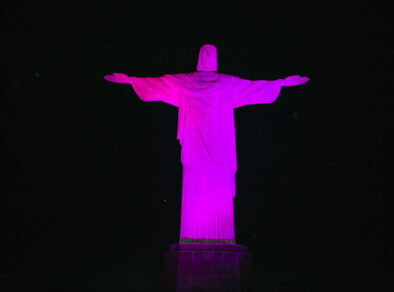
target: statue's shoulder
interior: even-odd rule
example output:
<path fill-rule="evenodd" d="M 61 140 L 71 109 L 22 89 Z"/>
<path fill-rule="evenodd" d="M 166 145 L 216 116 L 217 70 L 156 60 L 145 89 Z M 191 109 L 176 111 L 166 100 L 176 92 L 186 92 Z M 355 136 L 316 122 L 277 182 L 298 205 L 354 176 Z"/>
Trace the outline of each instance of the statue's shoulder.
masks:
<path fill-rule="evenodd" d="M 172 78 L 176 79 L 180 79 L 180 80 L 189 78 L 189 74 L 191 73 L 176 73 L 174 74 L 165 74 L 165 76 L 170 76 Z"/>
<path fill-rule="evenodd" d="M 229 83 L 231 83 L 237 80 L 238 78 L 238 77 L 228 74 L 222 73 L 218 73 L 220 74 L 220 78 L 222 82 Z"/>

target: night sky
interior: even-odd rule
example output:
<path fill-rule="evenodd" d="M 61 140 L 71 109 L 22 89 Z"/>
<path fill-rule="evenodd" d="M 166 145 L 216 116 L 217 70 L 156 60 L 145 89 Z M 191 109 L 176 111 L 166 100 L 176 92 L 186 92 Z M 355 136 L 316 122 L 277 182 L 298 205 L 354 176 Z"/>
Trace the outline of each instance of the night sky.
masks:
<path fill-rule="evenodd" d="M 393 252 L 388 240 L 392 231 L 388 219 L 393 207 L 385 200 L 392 192 L 387 181 L 392 178 L 392 169 L 387 170 L 389 130 L 392 126 L 393 52 L 388 44 L 393 34 L 390 10 L 374 1 L 368 5 L 327 1 L 302 2 L 262 1 L 213 2 L 135 1 L 16 1 L 11 8 L 2 8 L 0 16 L 3 22 L 0 114 L 2 183 L 0 220 L 2 249 L 0 279 L 0 291 L 156 291 L 161 285 L 165 251 L 179 239 L 181 191 L 180 145 L 176 139 L 178 109 L 161 102 L 145 103 L 138 99 L 131 86 L 106 82 L 102 77 L 115 71 L 135 76 L 159 76 L 166 73 L 190 72 L 195 70 L 199 48 L 206 43 L 213 43 L 218 49 L 218 71 L 253 80 L 271 80 L 297 74 L 310 77 L 310 81 L 302 86 L 284 88 L 275 103 L 242 107 L 235 110 L 238 168 L 234 206 L 237 243 L 247 246 L 253 257 L 257 291 L 390 291 L 394 270 L 390 258 Z"/>

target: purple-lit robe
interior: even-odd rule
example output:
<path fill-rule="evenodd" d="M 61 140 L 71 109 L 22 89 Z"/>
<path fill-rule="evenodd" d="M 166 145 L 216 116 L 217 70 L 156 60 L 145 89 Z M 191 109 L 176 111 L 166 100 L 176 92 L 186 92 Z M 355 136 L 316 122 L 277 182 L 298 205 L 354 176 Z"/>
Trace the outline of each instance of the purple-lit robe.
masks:
<path fill-rule="evenodd" d="M 166 75 L 159 77 L 129 77 L 132 86 L 139 98 L 144 101 L 161 101 L 178 107 L 178 128 L 177 137 L 181 145 L 181 160 L 183 167 L 181 224 L 180 242 L 194 242 L 235 243 L 234 233 L 233 200 L 235 194 L 236 152 L 234 117 L 233 109 L 246 105 L 274 102 L 279 95 L 282 84 L 282 79 L 271 81 L 251 81 L 213 71 L 206 71 L 200 70 L 196 72 Z M 199 64 L 204 57 L 200 51 Z"/>

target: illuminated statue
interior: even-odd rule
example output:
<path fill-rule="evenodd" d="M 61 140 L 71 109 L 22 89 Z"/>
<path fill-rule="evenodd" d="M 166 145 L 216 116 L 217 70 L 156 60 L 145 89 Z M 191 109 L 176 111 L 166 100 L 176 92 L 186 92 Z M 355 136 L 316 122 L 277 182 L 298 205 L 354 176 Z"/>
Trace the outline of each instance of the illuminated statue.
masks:
<path fill-rule="evenodd" d="M 200 49 L 197 67 L 197 72 L 166 75 L 159 77 L 134 77 L 116 73 L 104 77 L 107 81 L 131 84 L 138 97 L 144 101 L 161 101 L 178 107 L 178 127 L 177 138 L 181 145 L 181 162 L 183 166 L 180 242 L 213 243 L 235 243 L 233 209 L 233 199 L 235 193 L 236 154 L 235 131 L 233 109 L 246 105 L 268 103 L 274 102 L 278 96 L 282 86 L 295 86 L 307 82 L 309 78 L 296 75 L 272 81 L 259 80 L 252 81 L 217 72 L 217 53 L 215 45 L 206 44 Z"/>

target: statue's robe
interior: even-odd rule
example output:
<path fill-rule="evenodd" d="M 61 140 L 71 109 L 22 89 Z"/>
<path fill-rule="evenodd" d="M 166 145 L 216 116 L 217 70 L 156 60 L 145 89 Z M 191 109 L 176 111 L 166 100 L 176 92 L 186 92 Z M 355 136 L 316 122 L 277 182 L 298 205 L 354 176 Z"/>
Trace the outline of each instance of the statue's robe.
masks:
<path fill-rule="evenodd" d="M 181 162 L 183 167 L 182 190 L 182 200 L 180 242 L 194 242 L 235 243 L 233 209 L 233 198 L 235 194 L 236 152 L 234 117 L 233 109 L 246 105 L 274 102 L 279 95 L 283 80 L 267 81 L 263 80 L 253 81 L 215 72 L 195 72 L 169 75 L 158 77 L 129 77 L 132 86 L 139 98 L 144 101 L 161 101 L 178 107 L 178 126 L 177 137 L 181 145 Z"/>

